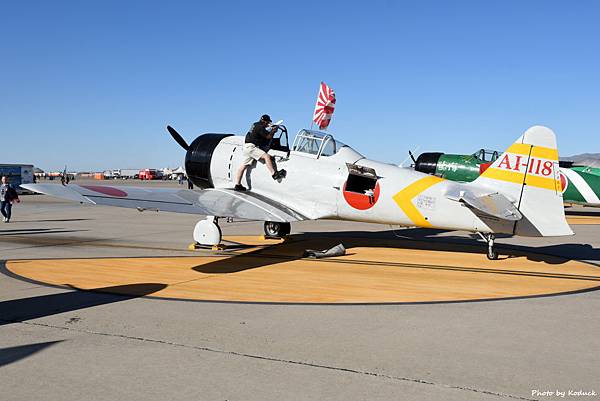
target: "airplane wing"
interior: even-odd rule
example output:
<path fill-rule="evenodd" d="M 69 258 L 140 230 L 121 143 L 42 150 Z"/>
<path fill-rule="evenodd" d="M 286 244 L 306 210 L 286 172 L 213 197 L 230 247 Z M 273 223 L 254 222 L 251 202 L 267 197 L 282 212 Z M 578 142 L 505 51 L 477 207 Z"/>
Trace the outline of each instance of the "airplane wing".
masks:
<path fill-rule="evenodd" d="M 510 200 L 500 193 L 494 193 L 483 195 L 477 195 L 467 190 L 460 190 L 456 193 L 446 194 L 449 199 L 461 202 L 465 204 L 469 207 L 477 210 L 485 214 L 501 219 L 511 221 L 519 221 L 523 216 L 514 204 Z"/>
<path fill-rule="evenodd" d="M 82 203 L 131 208 L 135 208 L 139 210 L 154 210 L 183 213 L 207 215 L 221 217 L 233 217 L 242 219 L 281 222 L 290 222 L 308 219 L 305 216 L 279 203 L 248 191 L 243 193 L 225 189 L 209 189 L 196 191 L 187 189 L 169 188 L 149 188 L 122 186 L 81 185 L 70 184 L 65 186 L 56 184 L 23 184 L 22 187 L 31 191 Z"/>

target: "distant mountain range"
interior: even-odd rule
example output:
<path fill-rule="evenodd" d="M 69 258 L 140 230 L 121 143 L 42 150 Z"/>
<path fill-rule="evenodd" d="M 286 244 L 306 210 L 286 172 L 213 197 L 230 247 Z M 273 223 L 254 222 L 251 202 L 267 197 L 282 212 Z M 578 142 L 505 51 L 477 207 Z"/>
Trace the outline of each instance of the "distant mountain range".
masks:
<path fill-rule="evenodd" d="M 600 167 L 600 153 L 585 153 L 566 157 L 560 157 L 560 160 L 566 161 L 570 161 L 574 162 L 574 165 L 578 165 L 591 166 Z"/>

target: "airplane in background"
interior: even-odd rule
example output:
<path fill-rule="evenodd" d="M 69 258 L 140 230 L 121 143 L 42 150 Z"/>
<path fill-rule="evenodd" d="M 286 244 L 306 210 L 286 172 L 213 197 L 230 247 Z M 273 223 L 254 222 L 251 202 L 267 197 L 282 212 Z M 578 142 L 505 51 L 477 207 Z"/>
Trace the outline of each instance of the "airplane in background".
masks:
<path fill-rule="evenodd" d="M 292 221 L 333 219 L 451 230 L 462 230 L 477 233 L 488 243 L 487 258 L 497 260 L 498 254 L 494 246 L 495 235 L 500 233 L 521 236 L 561 236 L 573 234 L 565 218 L 558 166 L 558 153 L 555 135 L 551 129 L 541 126 L 531 127 L 521 136 L 482 174 L 471 183 L 460 183 L 406 168 L 368 159 L 327 133 L 303 129 L 298 132 L 290 148 L 286 127 L 280 124 L 268 150 L 278 168 L 286 168 L 287 178 L 275 182 L 264 166 L 250 166 L 242 182 L 250 191 L 238 192 L 233 190 L 235 174 L 242 160 L 243 136 L 209 133 L 201 135 L 189 145 L 172 127 L 166 127 L 175 140 L 186 150 L 185 167 L 189 178 L 200 190 L 132 187 L 126 186 L 26 184 L 24 188 L 37 192 L 84 203 L 205 215 L 195 226 L 193 236 L 197 244 L 216 245 L 222 242 L 218 219 L 225 217 L 264 221 L 264 232 L 269 236 L 281 237 L 290 233 Z"/>
<path fill-rule="evenodd" d="M 495 161 L 499 158 L 499 151 L 481 149 L 471 155 L 453 154 L 448 154 L 437 152 L 422 153 L 417 159 L 413 159 L 415 170 L 459 182 L 472 182 Z M 600 169 L 592 167 L 578 166 L 572 167 L 572 162 L 561 162 L 559 164 L 559 175 L 564 205 L 570 205 L 575 204 L 590 207 L 600 207 Z"/>

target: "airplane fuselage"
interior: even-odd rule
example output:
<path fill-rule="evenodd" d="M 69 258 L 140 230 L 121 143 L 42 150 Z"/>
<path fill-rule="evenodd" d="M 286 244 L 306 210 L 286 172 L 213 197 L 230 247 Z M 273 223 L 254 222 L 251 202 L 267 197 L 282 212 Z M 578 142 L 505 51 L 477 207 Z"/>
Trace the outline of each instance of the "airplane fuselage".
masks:
<path fill-rule="evenodd" d="M 301 213 L 309 219 L 336 219 L 404 226 L 433 227 L 444 229 L 502 233 L 512 233 L 513 223 L 489 217 L 479 217 L 461 203 L 446 197 L 449 192 L 457 192 L 464 185 L 405 168 L 368 159 L 345 145 L 335 153 L 327 156 L 291 150 L 288 155 L 284 152 L 270 150 L 278 169 L 285 169 L 288 177 L 279 181 L 274 181 L 263 163 L 257 162 L 248 168 L 242 182 L 251 192 L 270 198 Z M 222 139 L 213 152 L 209 170 L 214 188 L 231 188 L 237 171 L 242 161 L 244 136 L 230 136 Z"/>

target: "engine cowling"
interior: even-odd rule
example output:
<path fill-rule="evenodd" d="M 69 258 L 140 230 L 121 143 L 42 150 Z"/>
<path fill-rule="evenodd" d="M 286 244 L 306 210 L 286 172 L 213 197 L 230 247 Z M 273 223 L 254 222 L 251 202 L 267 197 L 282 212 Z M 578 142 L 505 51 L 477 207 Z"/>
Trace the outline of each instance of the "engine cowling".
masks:
<path fill-rule="evenodd" d="M 214 150 L 223 138 L 231 136 L 233 134 L 222 134 L 208 133 L 199 136 L 190 144 L 185 157 L 185 167 L 187 175 L 193 184 L 202 189 L 214 187 L 211 175 L 211 163 Z"/>
<path fill-rule="evenodd" d="M 470 182 L 474 180 L 480 175 L 482 162 L 472 155 L 467 155 L 447 154 L 439 152 L 429 152 L 420 154 L 415 163 L 415 170 L 428 174 L 434 175 L 454 181 L 465 182 Z"/>
<path fill-rule="evenodd" d="M 419 155 L 415 163 L 415 170 L 424 173 L 428 174 L 435 175 L 436 173 L 437 164 L 440 158 L 444 153 L 438 152 L 427 152 Z"/>

